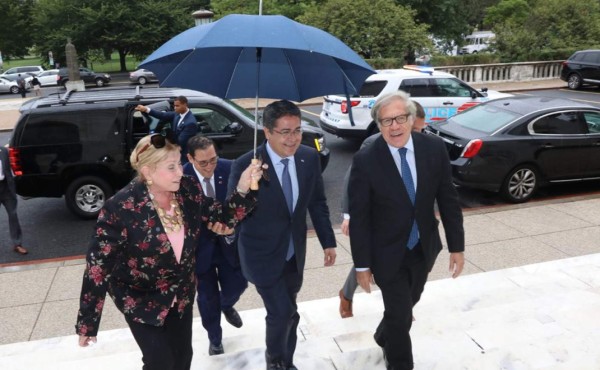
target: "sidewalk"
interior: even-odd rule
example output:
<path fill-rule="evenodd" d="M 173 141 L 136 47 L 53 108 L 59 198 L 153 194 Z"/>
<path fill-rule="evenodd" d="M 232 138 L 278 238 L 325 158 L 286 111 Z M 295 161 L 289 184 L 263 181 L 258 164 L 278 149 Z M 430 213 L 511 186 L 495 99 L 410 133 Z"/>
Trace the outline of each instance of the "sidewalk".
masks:
<path fill-rule="evenodd" d="M 513 92 L 526 90 L 554 89 L 563 87 L 567 84 L 559 79 L 552 79 L 550 80 L 499 83 L 475 83 L 470 85 L 478 89 L 485 87 L 491 90 L 496 90 L 504 92 Z M 12 131 L 13 128 L 19 116 L 18 110 L 22 103 L 32 98 L 19 98 L 0 100 L 0 131 Z M 241 106 L 247 109 L 252 109 L 256 106 L 256 101 L 253 97 L 246 99 L 236 99 L 235 101 Z M 318 97 L 301 102 L 301 105 L 305 105 L 322 104 L 322 97 Z M 259 107 L 264 107 L 275 99 L 259 99 Z"/>
<path fill-rule="evenodd" d="M 448 279 L 446 251 L 441 253 L 432 272 L 422 300 L 415 312 L 417 320 L 413 329 L 416 369 L 442 369 L 495 370 L 499 369 L 596 370 L 600 368 L 600 248 L 600 196 L 559 200 L 532 202 L 521 205 L 483 208 L 465 212 L 466 264 L 463 276 L 456 280 Z M 90 349 L 77 349 L 74 328 L 84 263 L 81 259 L 0 268 L 0 369 L 76 369 L 84 365 L 89 369 L 139 369 L 140 355 L 121 315 L 108 298 L 102 320 L 98 346 Z M 361 370 L 382 369 L 381 352 L 372 341 L 372 333 L 381 315 L 382 306 L 380 293 L 356 295 L 354 305 L 355 318 L 343 320 L 337 314 L 338 292 L 352 263 L 349 240 L 337 231 L 338 257 L 335 267 L 323 268 L 322 253 L 315 235 L 309 230 L 307 262 L 303 287 L 299 295 L 301 319 L 297 363 L 302 369 L 350 369 Z M 257 294 L 251 286 L 236 306 L 245 322 L 243 329 L 235 330 L 224 323 L 225 356 L 207 357 L 207 340 L 196 311 L 194 325 L 194 368 L 249 370 L 264 368 L 264 310 Z"/>

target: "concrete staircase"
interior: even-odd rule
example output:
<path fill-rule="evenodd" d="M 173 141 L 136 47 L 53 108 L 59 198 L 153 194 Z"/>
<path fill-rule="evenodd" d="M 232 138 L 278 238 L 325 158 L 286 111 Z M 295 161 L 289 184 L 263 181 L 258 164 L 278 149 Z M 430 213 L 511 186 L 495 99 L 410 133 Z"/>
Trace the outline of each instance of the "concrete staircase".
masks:
<path fill-rule="evenodd" d="M 584 256 L 464 276 L 457 279 L 436 280 L 428 283 L 422 299 L 416 309 L 412 335 L 416 369 L 452 370 L 456 369 L 483 370 L 511 369 L 516 370 L 540 369 L 551 370 L 600 370 L 600 254 Z M 385 368 L 380 350 L 372 339 L 372 334 L 382 315 L 382 303 L 380 292 L 356 294 L 354 301 L 354 318 L 339 319 L 337 297 L 299 303 L 301 318 L 295 364 L 302 370 L 377 370 Z M 54 369 L 119 370 L 141 369 L 141 354 L 127 328 L 100 332 L 98 343 L 90 348 L 78 348 L 75 335 L 0 346 L 0 370 Z M 208 357 L 208 342 L 198 317 L 194 321 L 194 351 L 193 369 L 212 370 L 245 370 L 264 369 L 264 309 L 254 309 L 240 312 L 245 325 L 240 329 L 231 328 L 223 319 L 225 355 Z"/>

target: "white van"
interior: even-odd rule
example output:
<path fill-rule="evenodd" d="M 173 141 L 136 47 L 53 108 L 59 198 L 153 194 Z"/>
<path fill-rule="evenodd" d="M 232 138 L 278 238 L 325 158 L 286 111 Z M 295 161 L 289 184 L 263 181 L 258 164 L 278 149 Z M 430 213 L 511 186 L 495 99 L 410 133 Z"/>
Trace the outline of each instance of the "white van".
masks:
<path fill-rule="evenodd" d="M 476 31 L 469 35 L 465 37 L 467 43 L 461 50 L 461 54 L 472 54 L 480 52 L 488 48 L 491 41 L 496 35 L 491 31 Z"/>

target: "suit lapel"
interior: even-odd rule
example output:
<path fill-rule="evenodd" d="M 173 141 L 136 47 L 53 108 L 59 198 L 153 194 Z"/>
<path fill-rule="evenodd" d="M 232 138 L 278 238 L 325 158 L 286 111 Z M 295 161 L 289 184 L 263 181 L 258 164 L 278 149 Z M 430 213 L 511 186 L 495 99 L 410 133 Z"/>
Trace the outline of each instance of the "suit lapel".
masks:
<path fill-rule="evenodd" d="M 303 189 L 308 189 L 306 182 L 309 176 L 308 172 L 307 163 L 304 156 L 300 152 L 300 148 L 296 153 L 294 157 L 295 161 L 296 172 L 298 183 L 298 197 L 296 205 L 294 212 L 305 204 L 307 195 Z"/>
<path fill-rule="evenodd" d="M 376 161 L 373 163 L 381 163 L 382 172 L 385 178 L 388 178 L 393 190 L 392 195 L 407 204 L 412 204 L 409 197 L 401 175 L 399 170 L 387 144 L 381 136 L 376 142 L 377 148 Z"/>
<path fill-rule="evenodd" d="M 261 150 L 263 162 L 268 164 L 268 177 L 270 180 L 268 186 L 274 186 L 278 188 L 278 190 L 270 193 L 276 195 L 276 201 L 280 205 L 277 207 L 282 207 L 287 210 L 288 208 L 284 193 L 276 171 L 271 159 L 266 148 L 266 141 L 263 145 Z"/>
<path fill-rule="evenodd" d="M 419 192 L 419 187 L 424 187 L 427 183 L 426 178 L 428 174 L 427 161 L 428 156 L 427 153 L 427 148 L 421 140 L 422 138 L 420 135 L 414 134 L 412 136 L 414 149 L 415 153 L 415 159 L 417 175 L 417 184 L 416 193 L 415 206 L 419 203 L 420 195 L 422 195 L 426 192 L 423 191 Z"/>
<path fill-rule="evenodd" d="M 226 175 L 223 170 L 222 163 L 218 162 L 214 175 L 215 191 L 216 198 L 223 204 L 226 194 L 227 190 L 226 182 L 227 183 Z"/>

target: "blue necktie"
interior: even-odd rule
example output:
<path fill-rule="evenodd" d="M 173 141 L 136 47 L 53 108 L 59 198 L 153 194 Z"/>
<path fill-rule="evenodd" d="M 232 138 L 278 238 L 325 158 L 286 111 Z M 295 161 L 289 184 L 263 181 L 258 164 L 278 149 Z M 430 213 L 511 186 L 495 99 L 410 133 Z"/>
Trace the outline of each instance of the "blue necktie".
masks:
<path fill-rule="evenodd" d="M 410 199 L 414 207 L 415 202 L 416 194 L 413 180 L 409 165 L 406 158 L 407 148 L 400 148 L 399 151 L 401 159 L 401 165 L 402 179 Z M 407 245 L 408 249 L 413 249 L 417 244 L 419 239 L 418 232 L 418 227 L 415 219 L 413 222 L 410 233 Z"/>
<path fill-rule="evenodd" d="M 289 158 L 285 158 L 280 161 L 284 166 L 282 174 L 282 188 L 286 201 L 288 209 L 291 216 L 293 213 L 293 193 L 292 189 L 291 178 L 289 174 L 288 166 Z M 292 237 L 290 235 L 290 240 L 286 257 L 286 261 L 290 260 L 294 254 L 294 249 Z"/>

